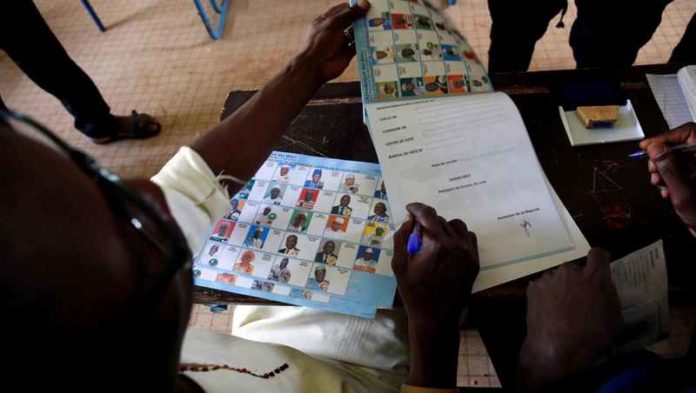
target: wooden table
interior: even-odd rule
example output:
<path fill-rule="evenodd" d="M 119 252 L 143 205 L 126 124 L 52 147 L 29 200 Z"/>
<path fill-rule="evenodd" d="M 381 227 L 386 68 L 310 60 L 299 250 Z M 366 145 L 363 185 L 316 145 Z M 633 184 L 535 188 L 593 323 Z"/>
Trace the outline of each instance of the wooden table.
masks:
<path fill-rule="evenodd" d="M 668 265 L 671 301 L 680 303 L 692 298 L 696 277 L 696 242 L 677 219 L 668 203 L 662 200 L 649 182 L 646 161 L 629 161 L 626 156 L 637 149 L 637 142 L 618 143 L 571 148 L 560 119 L 554 88 L 564 81 L 580 76 L 592 76 L 595 72 L 572 70 L 492 75 L 495 88 L 510 95 L 520 111 L 542 166 L 551 183 L 591 245 L 605 248 L 616 258 L 663 238 Z M 377 156 L 362 118 L 362 108 L 359 83 L 326 84 L 295 120 L 275 147 L 275 150 L 360 161 L 377 162 Z M 673 65 L 635 67 L 610 76 L 619 80 L 622 90 L 632 102 L 646 136 L 656 135 L 669 130 L 645 80 L 645 73 L 673 73 L 681 67 Z M 264 300 L 197 287 L 195 301 L 202 303 L 271 303 Z M 476 298 L 483 301 L 522 297 L 528 277 L 480 293 Z M 228 96 L 220 118 L 228 116 L 253 95 L 254 91 L 233 91 Z"/>
<path fill-rule="evenodd" d="M 591 245 L 606 248 L 615 259 L 660 239 L 664 241 L 669 276 L 670 302 L 674 304 L 693 304 L 696 276 L 696 242 L 678 220 L 667 202 L 661 199 L 656 189 L 650 185 L 646 161 L 629 161 L 626 156 L 638 148 L 637 142 L 618 143 L 571 148 L 559 116 L 556 87 L 572 78 L 597 76 L 595 71 L 572 70 L 492 75 L 495 88 L 511 96 L 521 113 L 540 162 L 552 185 Z M 275 147 L 275 150 L 352 160 L 377 162 L 377 156 L 363 121 L 359 83 L 326 84 L 295 120 Z M 525 315 L 526 311 L 525 291 L 529 276 L 479 293 L 473 299 L 467 323 L 478 328 L 503 386 L 509 385 L 513 377 L 520 346 L 526 333 Z M 620 83 L 621 89 L 632 102 L 646 136 L 653 136 L 667 131 L 668 127 L 653 97 L 645 78 L 645 73 L 675 73 L 681 66 L 671 65 L 634 67 L 608 76 Z M 270 304 L 264 300 L 197 287 L 194 301 L 201 303 L 241 303 Z M 253 95 L 254 91 L 233 91 L 228 96 L 220 118 L 228 116 Z"/>

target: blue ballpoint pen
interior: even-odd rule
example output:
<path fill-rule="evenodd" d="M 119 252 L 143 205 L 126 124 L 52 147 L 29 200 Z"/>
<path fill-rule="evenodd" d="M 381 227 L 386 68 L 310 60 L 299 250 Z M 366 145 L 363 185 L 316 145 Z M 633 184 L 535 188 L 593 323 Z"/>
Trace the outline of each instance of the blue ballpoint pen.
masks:
<path fill-rule="evenodd" d="M 423 241 L 422 242 L 422 237 L 420 228 L 420 224 L 416 221 L 413 232 L 409 235 L 407 243 L 407 250 L 410 255 L 414 255 L 418 253 L 421 249 Z"/>
<path fill-rule="evenodd" d="M 679 145 L 671 146 L 670 147 L 671 150 L 677 152 L 696 152 L 696 145 L 687 143 Z M 628 157 L 632 159 L 639 159 L 648 157 L 647 152 L 643 151 L 638 151 L 628 155 Z"/>

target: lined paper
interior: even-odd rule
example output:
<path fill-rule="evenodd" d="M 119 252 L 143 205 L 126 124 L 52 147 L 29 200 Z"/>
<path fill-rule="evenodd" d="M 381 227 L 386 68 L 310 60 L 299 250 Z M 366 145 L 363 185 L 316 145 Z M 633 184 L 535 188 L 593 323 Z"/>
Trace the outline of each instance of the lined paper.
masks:
<path fill-rule="evenodd" d="M 692 121 L 696 121 L 692 116 L 680 84 L 678 80 L 677 74 L 662 75 L 646 74 L 646 77 L 656 100 L 670 129 L 675 128 L 685 123 Z"/>

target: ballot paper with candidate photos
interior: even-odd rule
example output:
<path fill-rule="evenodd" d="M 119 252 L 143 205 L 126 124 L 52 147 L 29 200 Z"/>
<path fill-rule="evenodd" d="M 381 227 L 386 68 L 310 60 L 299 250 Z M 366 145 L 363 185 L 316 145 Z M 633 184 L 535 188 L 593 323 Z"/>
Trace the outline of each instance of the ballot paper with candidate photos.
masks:
<path fill-rule="evenodd" d="M 397 285 L 391 270 L 394 223 L 379 165 L 375 164 L 313 157 L 289 153 L 273 152 L 248 184 L 230 200 L 230 212 L 213 226 L 205 244 L 194 261 L 195 285 L 282 302 L 364 317 L 373 317 L 378 308 L 391 308 Z"/>
<path fill-rule="evenodd" d="M 367 16 L 353 24 L 361 87 L 364 103 L 407 99 L 433 97 L 492 91 L 492 86 L 484 66 L 464 37 L 456 30 L 446 17 L 426 0 L 371 0 Z"/>

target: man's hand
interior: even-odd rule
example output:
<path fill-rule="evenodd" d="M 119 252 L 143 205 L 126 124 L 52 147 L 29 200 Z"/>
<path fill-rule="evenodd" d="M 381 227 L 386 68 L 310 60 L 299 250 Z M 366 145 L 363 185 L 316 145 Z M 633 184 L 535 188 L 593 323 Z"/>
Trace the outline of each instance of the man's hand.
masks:
<path fill-rule="evenodd" d="M 434 209 L 419 203 L 407 205 L 409 216 L 395 234 L 395 247 L 392 266 L 409 319 L 409 334 L 411 345 L 411 369 L 406 382 L 411 385 L 433 387 L 455 387 L 459 337 L 458 324 L 460 315 L 470 296 L 472 286 L 479 269 L 479 263 L 476 237 L 461 220 L 448 221 L 438 215 Z M 417 222 L 420 227 L 423 240 L 421 251 L 414 256 L 407 253 L 407 241 Z"/>
<path fill-rule="evenodd" d="M 341 75 L 348 65 L 356 52 L 354 45 L 348 47 L 348 39 L 344 31 L 350 27 L 354 21 L 364 16 L 369 8 L 368 0 L 361 0 L 351 8 L 345 1 L 333 7 L 313 21 L 305 46 L 302 52 L 306 60 L 316 65 L 319 79 L 322 84 Z"/>
<path fill-rule="evenodd" d="M 682 153 L 671 151 L 670 146 L 686 143 L 696 144 L 696 123 L 691 122 L 683 125 L 665 134 L 642 141 L 640 147 L 647 152 L 650 158 L 648 165 L 652 184 L 659 187 L 662 197 L 670 200 L 678 216 L 689 228 L 692 234 L 696 237 L 696 154 L 692 152 L 688 153 Z"/>
<path fill-rule="evenodd" d="M 409 217 L 395 234 L 395 248 L 392 266 L 396 276 L 400 294 L 410 318 L 420 323 L 438 324 L 447 323 L 452 319 L 458 322 L 459 316 L 471 293 L 471 289 L 479 268 L 476 234 L 469 232 L 465 223 L 460 220 L 447 221 L 438 215 L 433 208 L 419 203 L 407 205 Z M 416 222 L 420 223 L 423 244 L 420 252 L 415 255 L 409 255 L 406 249 L 408 238 Z"/>
<path fill-rule="evenodd" d="M 522 391 L 541 391 L 551 389 L 565 379 L 574 376 L 588 368 L 598 356 L 609 350 L 622 323 L 619 299 L 611 280 L 609 265 L 609 255 L 601 249 L 592 249 L 588 255 L 586 264 L 582 267 L 569 263 L 546 273 L 539 279 L 529 284 L 527 291 L 527 336 L 521 350 L 518 384 Z"/>

